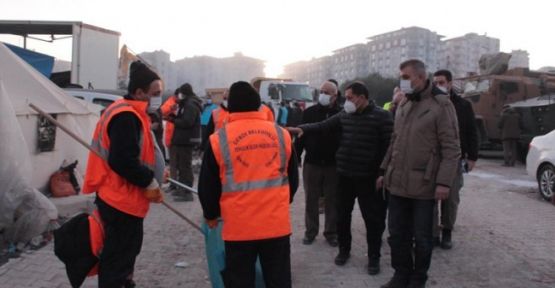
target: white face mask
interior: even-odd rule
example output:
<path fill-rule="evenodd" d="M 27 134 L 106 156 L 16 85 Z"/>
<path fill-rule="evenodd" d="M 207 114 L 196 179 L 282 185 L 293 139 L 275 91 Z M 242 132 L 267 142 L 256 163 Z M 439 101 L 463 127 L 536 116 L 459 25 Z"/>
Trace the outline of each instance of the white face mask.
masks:
<path fill-rule="evenodd" d="M 437 88 L 443 92 L 443 93 L 448 94 L 448 90 L 447 87 L 441 86 L 436 86 Z"/>
<path fill-rule="evenodd" d="M 152 111 L 156 111 L 161 106 L 162 102 L 162 97 L 160 96 L 151 96 L 149 100 L 149 110 Z"/>
<path fill-rule="evenodd" d="M 331 100 L 331 96 L 323 93 L 322 92 L 319 96 L 318 102 L 322 105 L 324 106 L 328 106 L 329 105 Z"/>
<path fill-rule="evenodd" d="M 223 100 L 222 105 L 227 108 L 228 106 L 228 100 Z"/>
<path fill-rule="evenodd" d="M 178 99 L 182 100 L 183 99 L 185 98 L 183 94 L 181 93 L 178 94 Z"/>
<path fill-rule="evenodd" d="M 412 85 L 410 80 L 401 79 L 403 80 L 400 80 L 400 86 L 399 86 L 402 92 L 406 94 L 410 94 L 414 92 Z"/>
<path fill-rule="evenodd" d="M 357 108 L 355 104 L 352 102 L 348 100 L 344 103 L 344 109 L 346 112 L 350 114 L 356 112 Z"/>

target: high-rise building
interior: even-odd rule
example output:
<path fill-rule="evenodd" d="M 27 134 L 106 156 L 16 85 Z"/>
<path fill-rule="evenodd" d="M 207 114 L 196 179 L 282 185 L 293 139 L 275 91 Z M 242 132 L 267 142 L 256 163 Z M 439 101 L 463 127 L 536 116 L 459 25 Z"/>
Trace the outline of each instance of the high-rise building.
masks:
<path fill-rule="evenodd" d="M 170 59 L 170 54 L 162 50 L 158 50 L 151 52 L 144 52 L 137 55 L 145 61 L 157 72 L 162 79 L 164 83 L 164 90 L 170 90 L 175 89 L 176 84 L 176 80 L 174 68 L 173 64 Z"/>
<path fill-rule="evenodd" d="M 308 82 L 309 80 L 309 67 L 312 63 L 309 61 L 300 61 L 293 63 L 289 64 L 284 67 L 284 71 L 280 76 L 280 78 L 289 78 L 295 81 L 302 82 Z"/>
<path fill-rule="evenodd" d="M 185 83 L 190 83 L 198 95 L 203 95 L 206 88 L 219 88 L 228 87 L 233 83 L 240 80 L 249 82 L 252 78 L 257 77 L 264 76 L 264 61 L 250 57 L 245 56 L 240 53 L 235 53 L 233 57 L 218 58 L 207 56 L 197 56 L 176 61 L 175 66 L 177 85 Z"/>
<path fill-rule="evenodd" d="M 367 45 L 363 44 L 356 44 L 335 50 L 331 58 L 331 68 L 331 75 L 340 83 L 360 77 L 367 76 L 369 71 L 368 62 L 368 52 Z"/>
<path fill-rule="evenodd" d="M 471 73 L 479 73 L 479 60 L 482 55 L 497 53 L 500 51 L 500 40 L 486 35 L 479 35 L 475 33 L 468 33 L 467 35 L 446 40 L 442 44 L 442 51 L 439 66 L 440 69 L 447 69 L 451 71 L 454 77 L 464 77 Z"/>
<path fill-rule="evenodd" d="M 332 66 L 333 60 L 332 56 L 325 56 L 314 59 L 311 63 L 308 68 L 308 82 L 310 86 L 315 87 L 319 87 L 325 81 L 329 79 L 334 77 L 331 66 Z"/>
<path fill-rule="evenodd" d="M 371 41 L 367 42 L 369 58 L 368 56 L 369 73 L 377 73 L 387 77 L 397 77 L 399 70 L 399 64 L 408 59 L 418 59 L 424 62 L 430 71 L 438 70 L 442 36 L 434 32 L 424 28 L 416 27 L 408 27 L 395 31 L 377 35 L 367 38 Z"/>
<path fill-rule="evenodd" d="M 173 62 L 170 59 L 170 54 L 162 50 L 158 50 L 153 52 L 147 52 L 137 55 L 145 61 L 159 73 L 165 85 L 165 90 L 173 91 L 181 85 L 185 83 L 191 84 L 195 92 L 200 96 L 204 95 L 206 88 L 217 88 L 228 87 L 234 82 L 242 80 L 249 81 L 255 77 L 264 76 L 264 61 L 250 57 L 245 56 L 240 53 L 235 53 L 232 57 L 220 58 L 205 56 L 198 56 L 186 58 Z"/>
<path fill-rule="evenodd" d="M 525 50 L 512 50 L 510 54 L 511 54 L 511 58 L 509 62 L 509 69 L 514 68 L 529 68 L 529 53 Z"/>

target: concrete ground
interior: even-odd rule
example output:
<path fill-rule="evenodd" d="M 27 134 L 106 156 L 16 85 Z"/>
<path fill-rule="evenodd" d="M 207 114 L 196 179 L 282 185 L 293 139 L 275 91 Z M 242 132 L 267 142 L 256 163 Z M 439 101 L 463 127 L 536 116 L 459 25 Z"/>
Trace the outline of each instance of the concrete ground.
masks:
<path fill-rule="evenodd" d="M 450 251 L 438 249 L 434 251 L 428 287 L 454 288 L 471 287 L 505 287 L 510 288 L 533 287 L 555 287 L 555 207 L 540 198 L 535 181 L 527 176 L 523 166 L 509 168 L 500 166 L 501 160 L 479 160 L 476 170 L 465 177 L 465 186 L 461 192 L 461 201 L 457 223 L 454 233 L 454 248 Z M 162 206 L 155 204 L 145 222 L 145 233 L 143 249 L 137 261 L 135 278 L 139 287 L 210 287 L 204 253 L 204 240 L 202 235 Z M 304 191 L 300 188 L 291 209 L 294 231 L 291 238 L 292 246 L 291 256 L 294 287 L 378 287 L 392 276 L 389 247 L 385 241 L 382 250 L 382 273 L 376 276 L 370 276 L 365 273 L 366 257 L 365 231 L 359 211 L 356 207 L 353 218 L 353 240 L 352 257 L 344 267 L 337 267 L 332 263 L 338 249 L 329 247 L 321 234 L 311 246 L 301 244 L 304 231 Z M 0 267 L 0 287 L 70 287 L 65 275 L 64 267 L 53 254 L 51 244 L 41 249 L 21 256 Z M 182 212 L 199 223 L 203 220 L 199 203 L 197 199 L 191 203 L 171 203 Z M 89 278 L 83 287 L 96 287 L 96 278 Z M 177 262 L 185 262 L 184 268 L 176 267 Z"/>

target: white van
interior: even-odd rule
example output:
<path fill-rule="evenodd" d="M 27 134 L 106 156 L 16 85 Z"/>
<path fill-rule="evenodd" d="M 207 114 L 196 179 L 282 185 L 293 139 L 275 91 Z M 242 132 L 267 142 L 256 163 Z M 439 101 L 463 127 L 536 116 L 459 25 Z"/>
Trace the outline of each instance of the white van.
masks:
<path fill-rule="evenodd" d="M 122 90 L 96 90 L 73 88 L 67 88 L 63 90 L 70 95 L 76 98 L 92 103 L 100 105 L 106 108 L 111 104 L 117 100 L 122 99 L 126 92 Z"/>

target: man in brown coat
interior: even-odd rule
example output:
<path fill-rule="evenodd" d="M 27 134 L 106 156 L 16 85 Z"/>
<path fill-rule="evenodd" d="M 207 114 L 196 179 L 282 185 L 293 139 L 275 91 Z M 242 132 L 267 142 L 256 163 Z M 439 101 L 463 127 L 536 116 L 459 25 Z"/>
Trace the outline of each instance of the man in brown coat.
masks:
<path fill-rule="evenodd" d="M 425 287 L 427 272 L 430 266 L 433 246 L 432 228 L 433 222 L 433 211 L 436 200 L 444 200 L 448 198 L 451 186 L 456 176 L 461 153 L 456 112 L 448 96 L 432 84 L 427 75 L 425 64 L 419 60 L 407 60 L 400 65 L 401 89 L 408 99 L 399 106 L 395 117 L 394 130 L 388 151 L 381 166 L 383 176 L 379 177 L 376 184 L 378 188 L 384 188 L 390 191 L 388 224 L 392 263 L 395 273 L 393 277 L 383 288 Z"/>
<path fill-rule="evenodd" d="M 504 158 L 504 162 L 503 166 L 514 166 L 516 161 L 518 151 L 517 150 L 517 144 L 521 133 L 520 116 L 517 111 L 513 108 L 506 106 L 508 107 L 504 107 L 498 126 L 501 131 L 501 137 L 503 144 Z"/>

